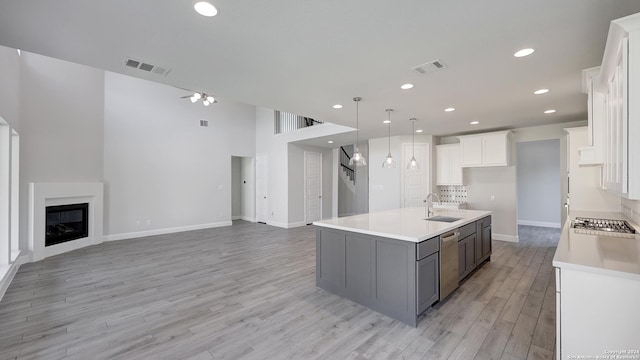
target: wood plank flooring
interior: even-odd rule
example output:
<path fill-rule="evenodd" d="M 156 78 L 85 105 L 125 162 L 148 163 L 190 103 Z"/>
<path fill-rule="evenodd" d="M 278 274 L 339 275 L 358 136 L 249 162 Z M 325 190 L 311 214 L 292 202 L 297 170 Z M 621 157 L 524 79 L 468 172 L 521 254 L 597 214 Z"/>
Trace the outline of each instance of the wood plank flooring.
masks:
<path fill-rule="evenodd" d="M 228 227 L 105 243 L 21 266 L 0 305 L 0 359 L 239 359 L 552 359 L 555 345 L 555 278 L 551 264 L 560 230 L 520 226 L 520 243 L 494 242 L 493 257 L 466 280 L 448 300 L 427 311 L 417 328 L 412 328 L 352 302 L 315 287 L 315 228 L 311 226 L 287 230 L 239 221 Z"/>

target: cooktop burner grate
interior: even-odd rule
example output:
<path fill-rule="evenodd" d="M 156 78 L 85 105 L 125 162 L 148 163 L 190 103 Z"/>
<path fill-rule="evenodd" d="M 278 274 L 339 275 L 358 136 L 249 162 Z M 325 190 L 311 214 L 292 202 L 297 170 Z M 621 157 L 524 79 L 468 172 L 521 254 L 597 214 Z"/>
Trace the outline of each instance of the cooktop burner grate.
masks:
<path fill-rule="evenodd" d="M 635 229 L 629 225 L 629 223 L 624 220 L 604 219 L 587 218 L 581 217 L 576 217 L 572 224 L 573 229 L 588 230 L 592 230 L 608 232 L 612 232 L 633 234 L 636 233 Z"/>

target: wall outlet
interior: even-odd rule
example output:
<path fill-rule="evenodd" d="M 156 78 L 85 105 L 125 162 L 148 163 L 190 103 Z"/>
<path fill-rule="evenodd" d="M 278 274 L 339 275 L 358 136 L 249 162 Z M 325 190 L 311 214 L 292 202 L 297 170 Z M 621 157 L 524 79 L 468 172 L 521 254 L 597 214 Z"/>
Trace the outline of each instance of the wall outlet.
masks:
<path fill-rule="evenodd" d="M 495 199 L 495 195 L 491 195 L 490 198 L 491 201 L 494 201 Z"/>
<path fill-rule="evenodd" d="M 218 185 L 218 190 L 223 190 L 223 185 Z"/>
<path fill-rule="evenodd" d="M 274 213 L 273 211 L 271 215 L 274 216 L 275 215 L 275 211 Z"/>
<path fill-rule="evenodd" d="M 147 219 L 146 221 L 146 225 L 151 225 L 151 223 L 152 223 L 150 219 Z"/>
<path fill-rule="evenodd" d="M 136 220 L 136 226 L 140 226 L 141 225 L 141 221 L 140 220 Z"/>

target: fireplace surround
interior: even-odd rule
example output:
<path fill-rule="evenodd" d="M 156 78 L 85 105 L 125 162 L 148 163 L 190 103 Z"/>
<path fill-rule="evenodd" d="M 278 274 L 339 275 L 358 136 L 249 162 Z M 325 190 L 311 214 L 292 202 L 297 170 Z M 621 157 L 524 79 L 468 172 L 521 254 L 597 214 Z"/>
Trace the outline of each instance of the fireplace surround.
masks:
<path fill-rule="evenodd" d="M 38 261 L 48 257 L 103 242 L 103 183 L 29 183 L 29 224 L 28 229 L 29 247 L 32 261 Z M 85 224 L 77 220 L 84 216 Z M 47 231 L 52 235 L 47 239 Z"/>

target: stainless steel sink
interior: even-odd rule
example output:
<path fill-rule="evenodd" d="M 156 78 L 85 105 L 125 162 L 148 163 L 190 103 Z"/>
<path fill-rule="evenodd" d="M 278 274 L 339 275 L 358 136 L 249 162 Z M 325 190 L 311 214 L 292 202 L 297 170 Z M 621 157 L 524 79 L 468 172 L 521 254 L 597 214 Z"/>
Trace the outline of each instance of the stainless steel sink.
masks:
<path fill-rule="evenodd" d="M 424 219 L 425 220 L 430 221 L 445 222 L 449 223 L 457 221 L 463 219 L 461 218 L 452 217 L 446 216 L 432 216 L 432 217 Z"/>

